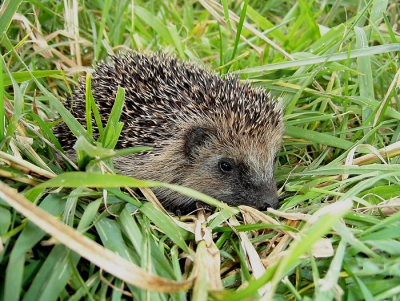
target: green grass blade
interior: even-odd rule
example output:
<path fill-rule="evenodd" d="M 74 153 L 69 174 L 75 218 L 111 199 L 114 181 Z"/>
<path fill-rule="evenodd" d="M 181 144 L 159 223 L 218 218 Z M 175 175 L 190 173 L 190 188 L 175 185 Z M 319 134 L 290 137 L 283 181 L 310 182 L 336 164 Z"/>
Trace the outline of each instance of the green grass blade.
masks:
<path fill-rule="evenodd" d="M 168 29 L 159 19 L 152 15 L 149 11 L 142 7 L 136 5 L 135 9 L 135 13 L 140 19 L 151 27 L 158 34 L 159 34 L 162 39 L 166 42 L 170 44 L 174 45 L 174 42 Z"/>
<path fill-rule="evenodd" d="M 205 202 L 211 205 L 229 210 L 231 212 L 237 212 L 237 210 L 226 205 L 202 193 L 186 187 L 152 181 L 145 181 L 132 178 L 127 176 L 107 174 L 83 172 L 65 172 L 47 181 L 40 184 L 26 192 L 25 197 L 29 199 L 33 199 L 39 195 L 48 187 L 55 187 L 59 186 L 66 187 L 158 187 L 163 186 L 174 190 L 186 195 Z"/>
<path fill-rule="evenodd" d="M 80 257 L 77 253 L 73 253 L 63 245 L 56 245 L 52 250 L 41 267 L 41 268 L 35 277 L 30 287 L 26 293 L 23 300 L 55 300 L 65 288 L 72 274 L 73 270 L 72 266 L 76 266 L 78 264 Z"/>
<path fill-rule="evenodd" d="M 140 210 L 162 230 L 171 240 L 183 250 L 187 253 L 191 254 L 191 251 L 187 245 L 184 238 L 187 234 L 183 229 L 179 227 L 174 223 L 160 211 L 156 209 L 153 205 L 149 203 L 144 203 Z"/>
<path fill-rule="evenodd" d="M 268 71 L 286 69 L 300 67 L 317 64 L 340 61 L 345 60 L 349 58 L 360 58 L 365 57 L 392 52 L 395 51 L 400 51 L 400 43 L 393 43 L 393 44 L 374 46 L 372 46 L 362 49 L 351 50 L 350 53 L 345 52 L 331 55 L 332 54 L 317 56 L 312 56 L 309 58 L 286 62 L 274 63 L 262 66 L 243 69 L 239 71 L 235 71 L 234 73 L 246 74 L 253 73 L 258 73 Z"/>
<path fill-rule="evenodd" d="M 359 57 L 357 67 L 358 65 L 358 70 L 360 74 L 358 78 L 359 78 L 360 92 L 360 96 L 369 99 L 374 99 L 373 81 L 372 74 L 371 61 L 369 56 L 364 57 Z M 357 42 L 356 46 L 360 49 L 364 49 L 368 47 L 366 34 L 360 27 L 354 27 L 355 33 L 357 38 Z M 362 112 L 363 116 L 363 120 L 368 121 L 370 116 L 372 113 L 371 109 L 367 108 L 363 108 Z"/>
<path fill-rule="evenodd" d="M 232 61 L 235 59 L 238 47 L 240 40 L 244 22 L 245 20 L 247 9 L 248 4 L 248 0 L 244 0 L 243 5 L 242 3 L 242 8 L 239 21 L 237 25 L 236 34 L 234 45 L 230 61 Z M 225 71 L 228 72 L 230 65 L 229 65 L 227 70 Z"/>
<path fill-rule="evenodd" d="M 41 78 L 61 78 L 62 76 L 62 72 L 57 70 L 47 70 L 45 71 L 32 71 L 31 73 L 27 72 L 13 72 L 12 75 L 13 80 L 17 83 L 21 83 L 25 81 L 31 80 L 33 74 L 33 76 L 38 79 Z M 12 81 L 8 74 L 3 74 L 4 77 L 3 82 L 4 87 L 12 85 Z"/>
<path fill-rule="evenodd" d="M 102 136 L 100 136 L 99 141 L 102 142 L 104 147 L 112 149 L 115 148 L 122 130 L 123 124 L 122 122 L 119 122 L 122 112 L 124 105 L 125 89 L 118 87 L 116 98 L 111 111 L 107 124 L 105 128 Z"/>
<path fill-rule="evenodd" d="M 18 9 L 22 1 L 23 0 L 6 0 L 1 4 L 0 11 L 0 39 L 1 39 L 3 35 L 7 30 L 11 22 L 12 18 Z"/>
<path fill-rule="evenodd" d="M 23 230 L 19 236 L 10 256 L 9 262 L 5 271 L 5 283 L 4 300 L 14 301 L 20 300 L 25 260 L 25 253 L 29 252 L 45 235 L 46 233 L 30 222 L 25 225 Z M 41 208 L 53 215 L 60 215 L 64 208 L 64 205 L 60 197 L 54 194 L 55 195 L 50 195 L 45 198 L 40 205 Z"/>
<path fill-rule="evenodd" d="M 4 59 L 2 59 L 0 63 L 0 141 L 4 141 L 5 133 L 5 124 L 6 118 L 5 113 L 4 94 L 4 87 L 5 89 L 4 80 L 3 67 Z M 3 145 L 1 145 L 0 149 L 4 148 L 3 147 Z"/>
<path fill-rule="evenodd" d="M 259 26 L 264 30 L 268 32 L 268 35 L 275 39 L 281 44 L 282 44 L 286 43 L 287 39 L 287 37 L 275 27 L 275 25 L 262 15 L 250 6 L 248 6 L 247 9 L 247 16 Z"/>
<path fill-rule="evenodd" d="M 104 246 L 122 257 L 126 259 L 130 262 L 137 264 L 136 258 L 131 254 L 132 250 L 127 247 L 122 236 L 121 229 L 117 225 L 116 221 L 110 219 L 105 217 L 104 217 L 95 222 L 95 227 L 99 234 Z"/>
<path fill-rule="evenodd" d="M 330 265 L 329 269 L 326 273 L 326 277 L 320 280 L 318 284 L 320 287 L 317 288 L 317 293 L 315 296 L 315 300 L 332 300 L 336 299 L 341 296 L 336 294 L 336 289 L 337 291 L 336 285 L 339 279 L 339 274 L 341 270 L 341 266 L 345 256 L 346 247 L 346 243 L 343 239 L 339 244 L 336 250 L 335 255 Z"/>
<path fill-rule="evenodd" d="M 314 143 L 335 147 L 343 149 L 348 150 L 353 147 L 354 144 L 352 142 L 333 136 L 329 135 L 325 133 L 318 133 L 318 132 L 305 129 L 301 129 L 298 127 L 287 125 L 286 124 L 285 133 L 288 135 L 296 138 L 305 139 Z"/>
<path fill-rule="evenodd" d="M 101 49 L 103 41 L 104 32 L 108 18 L 112 2 L 111 0 L 105 0 L 102 6 L 101 20 L 100 25 L 98 30 L 98 34 L 96 37 L 95 45 L 96 45 L 94 50 L 95 56 L 96 61 L 100 59 L 101 51 L 102 53 Z"/>

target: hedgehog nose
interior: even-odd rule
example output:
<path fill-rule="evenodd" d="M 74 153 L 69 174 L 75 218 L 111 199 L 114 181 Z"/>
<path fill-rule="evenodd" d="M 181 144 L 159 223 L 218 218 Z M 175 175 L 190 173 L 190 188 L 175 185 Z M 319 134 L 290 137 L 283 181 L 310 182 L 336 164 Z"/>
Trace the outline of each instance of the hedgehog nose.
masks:
<path fill-rule="evenodd" d="M 261 205 L 259 209 L 261 211 L 265 211 L 269 208 L 275 209 L 279 209 L 280 206 L 278 198 L 276 194 L 272 195 L 268 195 L 266 199 Z"/>
<path fill-rule="evenodd" d="M 278 209 L 280 207 L 279 200 L 277 195 L 277 191 L 275 182 L 271 183 L 267 185 L 260 191 L 262 195 L 261 194 L 260 201 L 259 210 L 264 212 L 268 208 Z"/>
<path fill-rule="evenodd" d="M 276 197 L 267 198 L 269 199 L 265 202 L 261 204 L 260 211 L 264 211 L 268 209 L 269 208 L 275 209 L 279 209 L 280 206 L 279 203 L 278 197 L 274 196 Z"/>

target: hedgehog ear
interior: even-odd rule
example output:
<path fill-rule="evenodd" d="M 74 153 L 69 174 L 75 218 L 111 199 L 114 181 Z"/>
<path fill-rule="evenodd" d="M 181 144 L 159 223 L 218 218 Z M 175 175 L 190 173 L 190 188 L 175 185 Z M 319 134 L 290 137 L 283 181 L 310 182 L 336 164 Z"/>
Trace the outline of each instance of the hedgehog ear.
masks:
<path fill-rule="evenodd" d="M 185 146 L 185 154 L 190 158 L 194 158 L 197 154 L 198 156 L 198 151 L 199 147 L 204 146 L 215 134 L 211 129 L 203 127 L 194 127 L 189 130 L 186 136 L 185 143 L 184 148 Z"/>

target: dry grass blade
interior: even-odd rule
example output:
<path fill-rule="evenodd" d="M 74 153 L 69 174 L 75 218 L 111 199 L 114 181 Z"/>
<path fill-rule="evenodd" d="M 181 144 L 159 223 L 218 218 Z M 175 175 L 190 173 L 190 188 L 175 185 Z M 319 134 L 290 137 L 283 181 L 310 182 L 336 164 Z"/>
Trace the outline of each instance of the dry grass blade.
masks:
<path fill-rule="evenodd" d="M 17 170 L 19 170 L 27 174 L 31 174 L 34 173 L 38 175 L 42 176 L 46 178 L 52 178 L 56 176 L 54 173 L 41 168 L 21 158 L 14 156 L 11 155 L 4 152 L 0 151 L 0 160 L 4 162 L 7 165 Z"/>
<path fill-rule="evenodd" d="M 198 243 L 195 260 L 197 270 L 193 272 L 198 275 L 205 273 L 204 278 L 205 284 L 199 284 L 195 283 L 195 285 L 202 287 L 203 285 L 206 286 L 208 291 L 219 291 L 223 289 L 221 278 L 220 261 L 221 263 L 220 252 L 213 240 L 212 230 L 204 226 L 206 224 L 205 221 L 204 213 L 201 209 L 198 214 L 195 224 L 195 239 Z M 201 281 L 201 277 L 197 277 L 196 282 Z"/>
<path fill-rule="evenodd" d="M 265 268 L 259 255 L 250 240 L 247 233 L 239 232 L 240 241 L 243 249 L 246 256 L 246 260 L 248 265 L 253 272 L 252 276 L 256 279 L 260 278 L 265 272 Z M 266 285 L 262 287 L 258 290 L 260 295 L 264 295 L 270 287 Z M 240 225 L 236 218 L 233 216 L 229 221 L 232 226 L 236 226 Z"/>
<path fill-rule="evenodd" d="M 385 158 L 393 158 L 397 156 L 400 156 L 400 141 L 398 141 L 383 148 L 378 150 L 372 148 L 373 152 L 373 153 L 361 156 L 361 157 L 353 159 L 349 158 L 347 163 L 353 165 L 363 165 L 370 164 L 378 162 L 385 162 Z"/>
<path fill-rule="evenodd" d="M 78 42 L 80 40 L 79 33 L 79 26 L 78 9 L 79 5 L 77 0 L 70 1 L 64 1 L 65 5 L 65 15 L 66 31 L 72 36 L 75 43 L 71 43 L 71 54 L 76 57 L 76 63 L 78 66 L 82 66 L 81 50 L 80 45 Z"/>
<path fill-rule="evenodd" d="M 284 248 L 291 239 L 300 240 L 300 236 L 296 233 L 288 231 L 281 230 L 283 233 L 280 238 L 280 247 L 275 247 L 273 252 L 267 258 L 263 258 L 263 262 L 265 266 L 269 266 L 281 256 L 283 255 Z M 318 219 L 313 215 L 298 213 L 289 213 L 276 210 L 270 208 L 268 211 L 275 216 L 287 219 L 287 225 L 295 226 L 297 228 L 299 223 L 296 221 L 305 221 L 312 224 Z M 311 253 L 315 258 L 330 257 L 334 254 L 332 243 L 329 239 L 320 238 L 311 248 Z M 264 223 L 268 222 L 276 225 L 280 225 L 282 224 L 253 208 L 245 206 L 240 206 L 241 211 L 244 216 L 246 221 L 250 220 L 250 216 L 252 217 L 251 224 L 260 221 Z M 305 254 L 302 258 L 307 258 L 309 254 Z"/>
<path fill-rule="evenodd" d="M 395 198 L 377 206 L 377 208 L 382 208 L 381 210 L 385 215 L 390 216 L 400 211 L 400 197 L 396 197 L 398 198 Z"/>
<path fill-rule="evenodd" d="M 68 70 L 69 68 L 73 68 L 80 67 L 74 61 L 64 54 L 56 49 L 50 47 L 47 40 L 29 21 L 26 17 L 20 14 L 16 13 L 13 17 L 13 21 L 14 20 L 19 23 L 21 27 L 25 30 L 30 38 L 30 40 L 33 44 L 35 51 L 42 55 L 45 58 L 50 59 L 54 58 L 55 55 L 59 60 L 55 62 L 63 69 Z"/>

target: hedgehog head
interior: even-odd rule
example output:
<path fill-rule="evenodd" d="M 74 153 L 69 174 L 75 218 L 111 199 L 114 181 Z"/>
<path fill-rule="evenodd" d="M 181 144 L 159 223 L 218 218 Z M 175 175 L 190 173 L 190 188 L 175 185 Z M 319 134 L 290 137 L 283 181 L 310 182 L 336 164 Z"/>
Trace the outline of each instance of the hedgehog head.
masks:
<path fill-rule="evenodd" d="M 188 120 L 187 116 L 182 120 L 177 120 L 174 133 L 159 149 L 151 160 L 152 164 L 159 161 L 158 166 L 163 166 L 155 180 L 177 184 L 192 188 L 233 206 L 246 205 L 263 210 L 269 207 L 278 208 L 278 202 L 276 186 L 274 178 L 274 165 L 275 157 L 280 147 L 283 133 L 283 126 L 280 106 L 275 102 L 260 99 L 260 95 L 268 96 L 264 92 L 253 90 L 258 98 L 256 102 L 241 102 L 236 97 L 234 108 L 230 103 L 226 103 L 227 108 L 219 106 L 218 110 L 198 112 L 189 116 L 196 116 Z M 195 208 L 196 200 L 191 199 L 164 188 L 156 188 L 155 192 L 167 208 L 184 212 Z M 157 167 L 152 165 L 153 170 Z"/>

